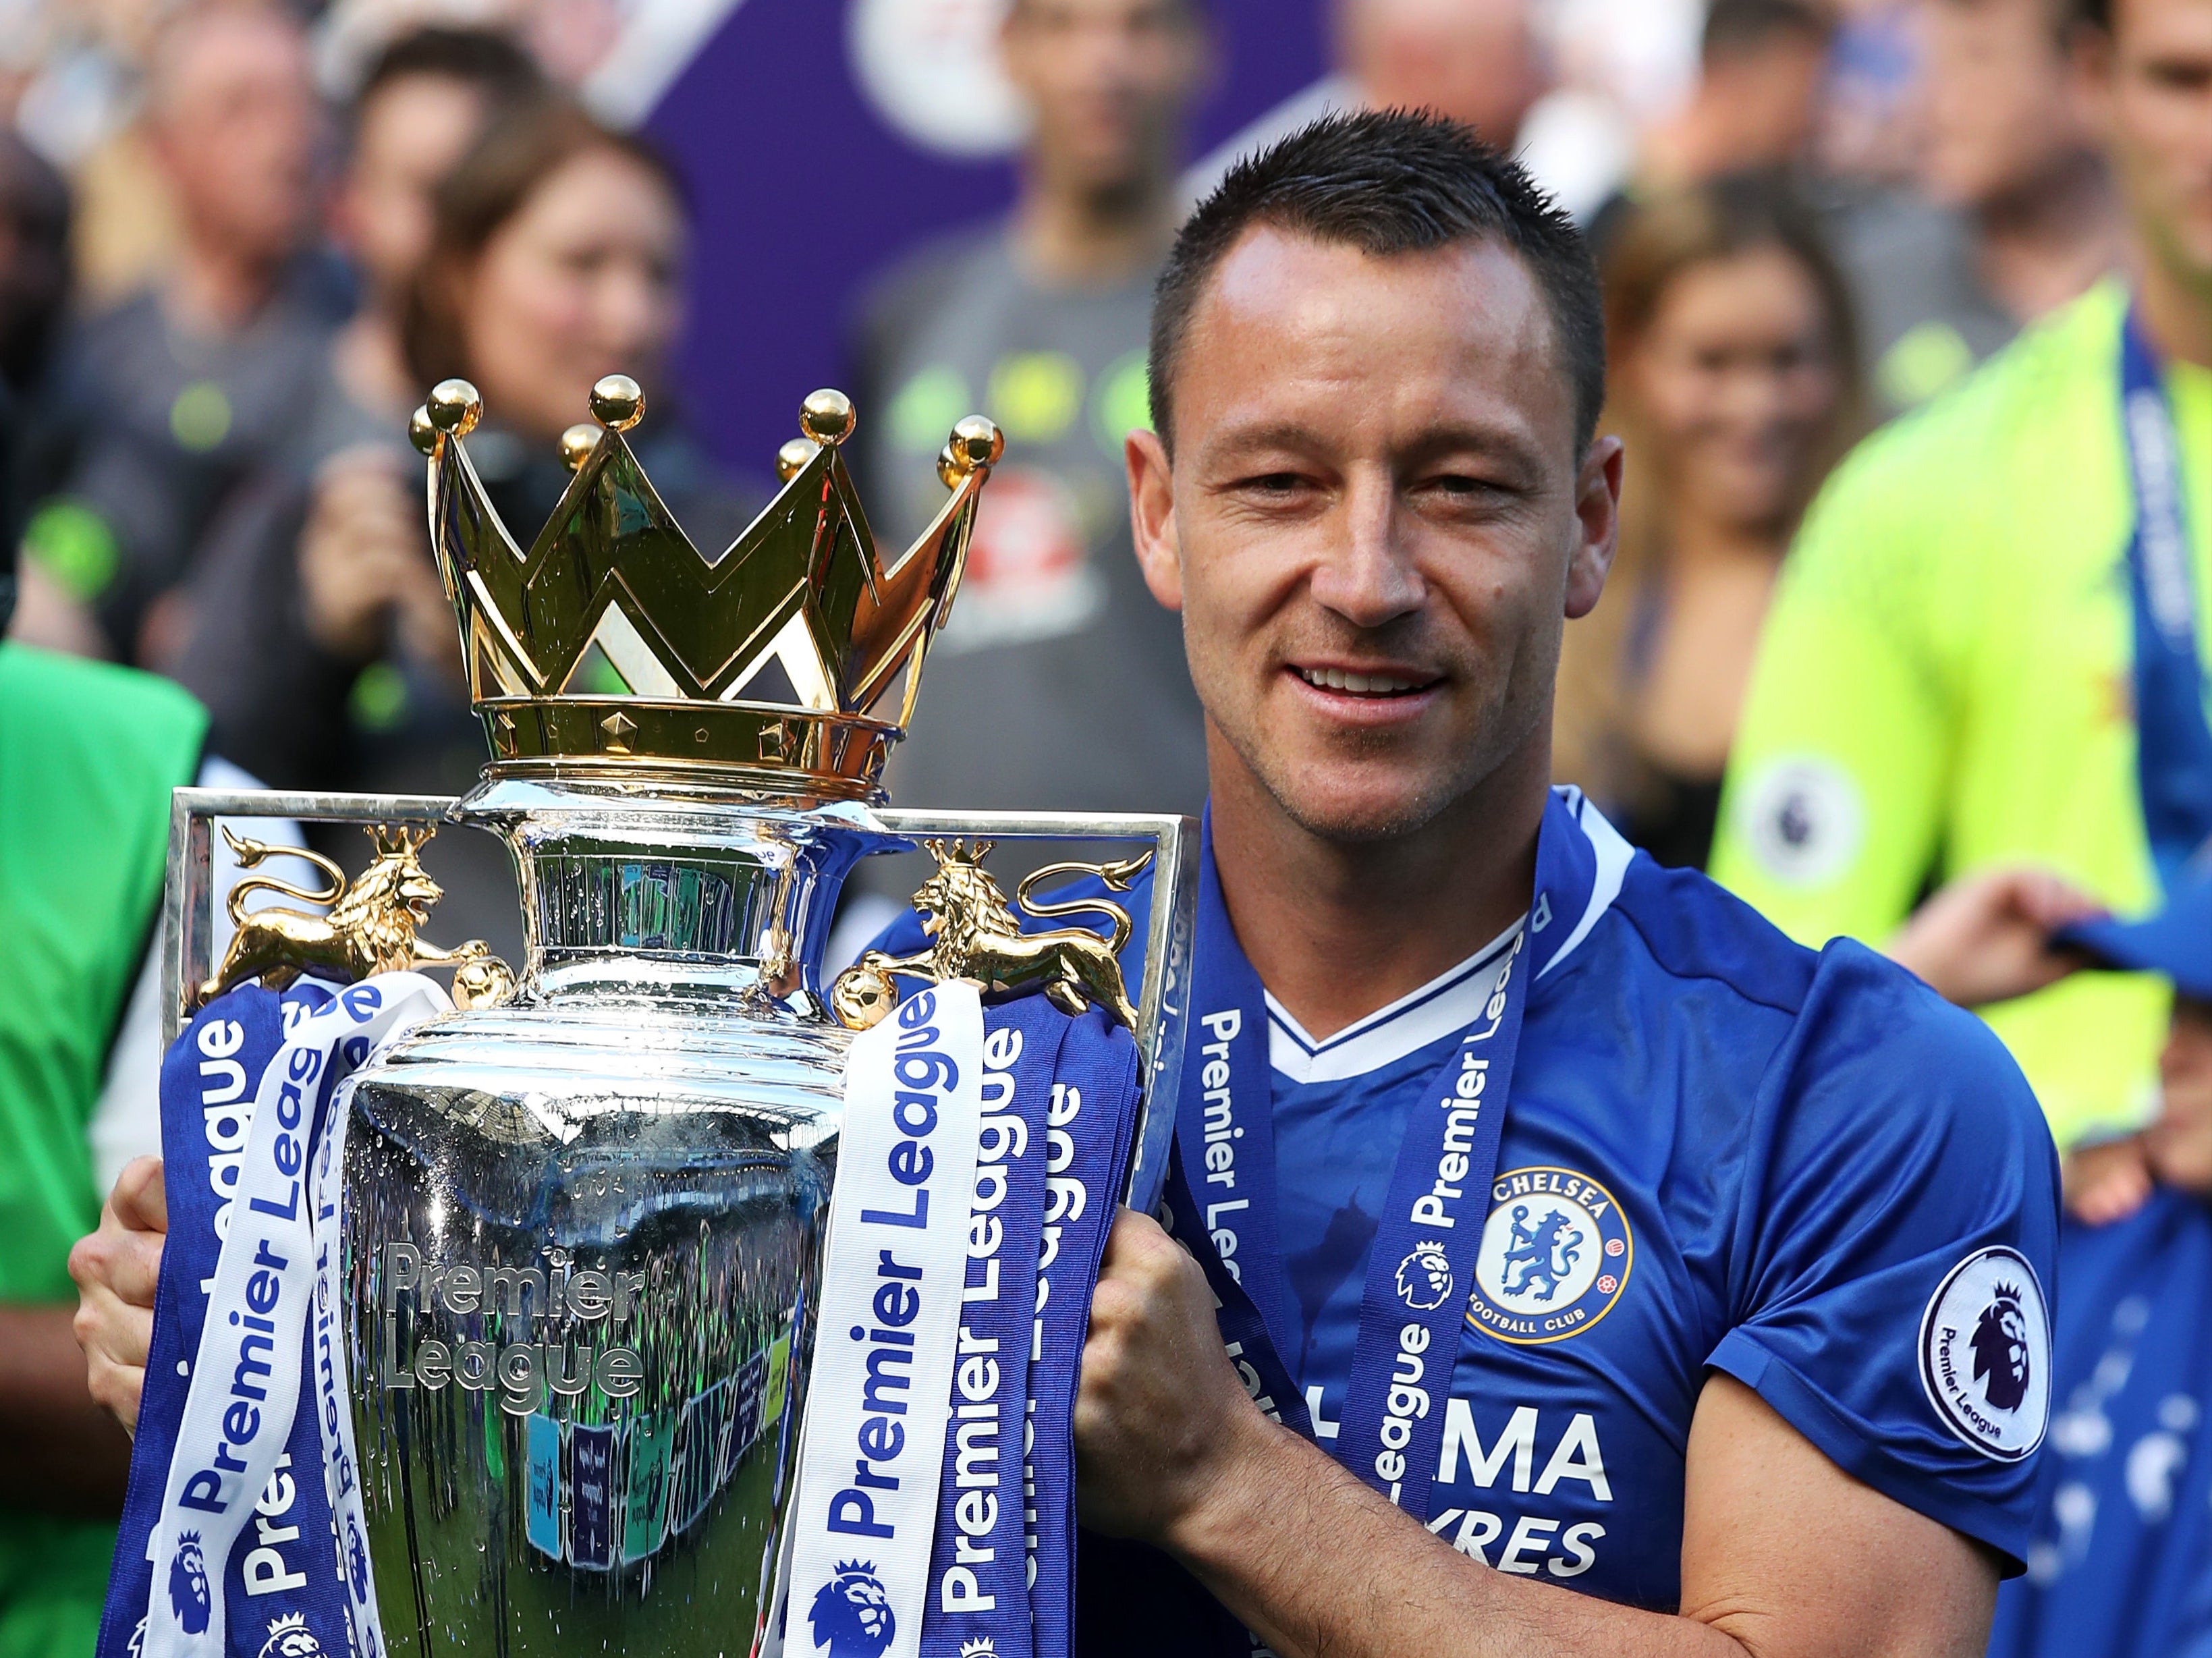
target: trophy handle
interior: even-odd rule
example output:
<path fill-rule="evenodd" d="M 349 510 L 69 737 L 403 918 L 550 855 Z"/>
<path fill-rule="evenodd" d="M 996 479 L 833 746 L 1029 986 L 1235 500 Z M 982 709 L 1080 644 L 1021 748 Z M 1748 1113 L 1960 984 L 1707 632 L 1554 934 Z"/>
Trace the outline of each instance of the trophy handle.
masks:
<path fill-rule="evenodd" d="M 1125 1202 L 1146 1214 L 1156 1208 L 1164 1187 L 1179 1095 L 1188 1021 L 1188 992 L 1198 890 L 1199 822 L 1188 817 L 1053 812 L 981 812 L 881 809 L 871 814 L 885 830 L 917 847 L 925 838 L 979 838 L 997 841 L 1136 840 L 1153 848 L 1152 891 L 1144 942 L 1144 966 L 1134 1031 L 1141 1062 L 1142 1093 Z"/>
<path fill-rule="evenodd" d="M 1164 1185 L 1182 1069 L 1198 883 L 1199 821 L 1177 816 L 1048 812 L 989 813 L 866 809 L 854 814 L 854 825 L 886 837 L 876 852 L 913 850 L 928 837 L 979 837 L 1005 841 L 1121 841 L 1149 843 L 1156 858 L 1134 1032 L 1141 1060 L 1142 1098 L 1126 1201 L 1146 1213 L 1156 1207 Z M 214 975 L 213 832 L 216 819 L 283 819 L 379 825 L 442 825 L 458 822 L 455 798 L 334 793 L 245 792 L 179 787 L 173 792 L 164 915 L 161 1009 L 163 1048 L 173 1042 L 187 1019 L 194 992 Z"/>
<path fill-rule="evenodd" d="M 163 1048 L 174 1042 L 197 1002 L 197 993 L 215 974 L 214 950 L 213 831 L 217 819 L 349 823 L 369 826 L 441 826 L 453 821 L 454 799 L 446 797 L 264 791 L 241 792 L 179 786 L 173 791 L 163 909 L 161 1021 Z M 290 855 L 292 847 L 270 847 L 264 855 Z"/>

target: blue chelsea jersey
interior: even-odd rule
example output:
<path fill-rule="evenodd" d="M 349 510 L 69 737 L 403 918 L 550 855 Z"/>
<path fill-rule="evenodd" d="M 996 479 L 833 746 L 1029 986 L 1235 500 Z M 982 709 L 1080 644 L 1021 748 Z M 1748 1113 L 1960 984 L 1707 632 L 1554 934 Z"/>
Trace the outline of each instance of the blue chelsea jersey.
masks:
<path fill-rule="evenodd" d="M 2212 1452 L 2204 1444 L 2212 1394 L 2212 1212 L 2201 1199 L 2162 1188 L 2139 1213 L 2110 1226 L 2091 1227 L 2068 1218 L 2061 1231 L 2058 1268 L 2066 1285 L 2056 1326 L 2054 1420 L 2036 1478 L 2035 1517 L 2025 1575 L 2001 1589 L 1990 1658 L 2212 1658 Z"/>
<path fill-rule="evenodd" d="M 1563 795 L 1601 872 L 1586 913 L 1533 918 L 1571 937 L 1530 990 L 1498 1164 L 1454 1372 L 1428 1525 L 1490 1568 L 1657 1610 L 1678 1604 L 1686 1444 L 1708 1371 L 1737 1377 L 1838 1467 L 1899 1503 L 1988 1545 L 2016 1567 L 2027 1546 L 2034 1463 L 2050 1411 L 2049 1307 L 2057 1210 L 2057 1157 L 2038 1105 L 2009 1057 L 1978 1020 L 1948 1006 L 1903 970 L 1849 940 L 1810 953 L 1700 875 L 1661 870 L 1571 792 Z M 1488 996 L 1509 938 L 1353 1028 L 1316 1043 L 1270 1002 L 1279 1242 L 1292 1330 L 1276 1333 L 1326 1447 L 1344 1404 L 1368 1253 L 1405 1124 L 1439 1064 Z M 1167 1581 L 1116 1546 L 1097 1552 L 1115 1576 Z M 885 948 L 919 947 L 910 919 L 885 937 Z"/>

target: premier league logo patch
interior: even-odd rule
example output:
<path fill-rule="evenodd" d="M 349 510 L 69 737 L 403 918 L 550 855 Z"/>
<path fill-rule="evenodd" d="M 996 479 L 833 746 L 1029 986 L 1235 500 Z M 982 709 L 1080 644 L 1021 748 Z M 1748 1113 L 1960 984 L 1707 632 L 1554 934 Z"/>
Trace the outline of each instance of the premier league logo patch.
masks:
<path fill-rule="evenodd" d="M 307 1627 L 304 1614 L 294 1613 L 279 1617 L 270 1625 L 267 1637 L 259 1650 L 258 1658 L 324 1658 L 323 1649 L 314 1636 Z"/>
<path fill-rule="evenodd" d="M 1745 786 L 1738 826 L 1752 854 L 1765 874 L 1783 884 L 1802 889 L 1820 885 L 1841 872 L 1856 854 L 1863 838 L 1864 811 L 1858 788 L 1842 769 L 1824 757 L 1800 755 L 1776 760 L 1754 774 Z"/>
<path fill-rule="evenodd" d="M 827 1658 L 879 1658 L 890 1644 L 896 1623 L 886 1590 L 875 1574 L 872 1562 L 839 1562 L 835 1576 L 817 1593 L 810 1612 L 810 1625 L 817 1649 L 826 1649 Z"/>
<path fill-rule="evenodd" d="M 1442 1243 L 1432 1240 L 1420 1240 L 1399 1264 L 1395 1277 L 1396 1291 L 1402 1302 L 1413 1311 L 1429 1311 L 1443 1305 L 1451 1293 L 1452 1272 Z"/>
<path fill-rule="evenodd" d="M 168 1576 L 168 1592 L 173 1613 L 180 1628 L 188 1634 L 204 1633 L 209 1627 L 211 1616 L 211 1600 L 206 1565 L 198 1533 L 189 1531 L 179 1533 Z"/>
<path fill-rule="evenodd" d="M 1627 1285 L 1633 1254 L 1632 1235 L 1617 1201 L 1607 1189 L 1585 1175 L 1562 1168 L 1536 1167 L 1502 1172 L 1492 1186 L 1492 1203 L 1478 1254 L 1468 1317 L 1475 1328 L 1514 1345 L 1542 1345 L 1578 1334 L 1609 1313 Z"/>
<path fill-rule="evenodd" d="M 2014 1462 L 2031 1454 L 2042 1441 L 2048 1417 L 2050 1334 L 2047 1314 L 2037 1278 L 2027 1260 L 2009 1248 L 1992 1247 L 1974 1253 L 1954 1267 L 1931 1297 L 1923 1320 L 1919 1351 L 1923 1387 L 1939 1416 L 1955 1436 L 1993 1460 Z"/>

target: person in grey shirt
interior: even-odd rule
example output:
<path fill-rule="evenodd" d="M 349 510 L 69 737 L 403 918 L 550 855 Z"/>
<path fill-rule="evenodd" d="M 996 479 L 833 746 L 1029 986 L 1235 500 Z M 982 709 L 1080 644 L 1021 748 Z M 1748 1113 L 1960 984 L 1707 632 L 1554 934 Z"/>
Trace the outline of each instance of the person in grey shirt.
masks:
<path fill-rule="evenodd" d="M 1832 229 L 1857 301 L 1865 374 L 1885 415 L 1915 407 L 1948 388 L 2035 319 L 2077 296 L 2117 263 L 2123 246 L 2118 198 L 2098 146 L 2077 54 L 2083 45 L 2077 0 L 1929 0 L 1921 15 L 1923 100 L 1927 124 L 1917 191 L 1890 191 L 1840 204 Z"/>
<path fill-rule="evenodd" d="M 1183 658 L 1179 623 L 1146 592 L 1129 538 L 1123 436 L 1148 422 L 1145 355 L 1152 280 L 1173 234 L 1184 113 L 1205 78 L 1212 40 L 1194 0 L 1014 0 L 1001 36 L 1006 69 L 1036 112 L 1018 203 L 1007 222 L 930 246 L 879 281 L 866 307 L 854 354 L 860 423 L 848 453 L 886 555 L 905 547 L 945 498 L 934 459 L 955 420 L 979 410 L 1000 422 L 1008 446 L 984 495 L 957 604 L 931 653 L 910 736 L 893 752 L 885 781 L 901 806 L 1196 812 L 1205 797 L 1204 727 Z M 898 892 L 904 872 L 870 870 L 870 883 Z"/>

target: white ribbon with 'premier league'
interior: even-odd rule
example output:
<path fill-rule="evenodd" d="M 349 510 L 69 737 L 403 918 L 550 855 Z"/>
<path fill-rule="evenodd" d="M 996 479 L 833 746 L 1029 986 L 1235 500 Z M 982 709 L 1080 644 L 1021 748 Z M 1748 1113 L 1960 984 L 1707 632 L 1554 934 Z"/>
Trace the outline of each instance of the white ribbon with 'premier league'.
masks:
<path fill-rule="evenodd" d="M 216 1658 L 227 1650 L 226 1599 L 215 1581 L 284 1454 L 298 1406 L 302 1379 L 296 1362 L 316 1292 L 317 1201 L 313 1168 L 336 1077 L 359 1066 L 376 1046 L 449 1004 L 435 984 L 416 975 L 393 975 L 350 987 L 294 1030 L 263 1073 L 159 1515 L 150 1554 L 157 1564 L 179 1558 L 184 1534 L 212 1570 L 204 1612 L 185 1627 L 175 1596 L 155 1593 L 148 1609 L 143 1649 L 147 1658 Z M 364 1561 L 360 1596 L 347 1589 L 357 1650 L 374 1655 L 354 1608 L 368 1599 Z M 343 1400 L 344 1383 L 333 1343 L 326 1385 L 331 1398 Z M 338 1521 L 359 1538 L 358 1485 Z"/>
<path fill-rule="evenodd" d="M 982 1015 L 975 987 L 953 981 L 909 995 L 890 1017 L 854 1040 L 847 1064 L 846 1097 L 784 1590 L 780 1598 L 783 1645 L 807 1649 L 789 1626 L 810 1620 L 819 1605 L 872 1621 L 870 1649 L 890 1658 L 910 1658 L 919 1650 L 961 1313 L 981 1109 Z"/>

